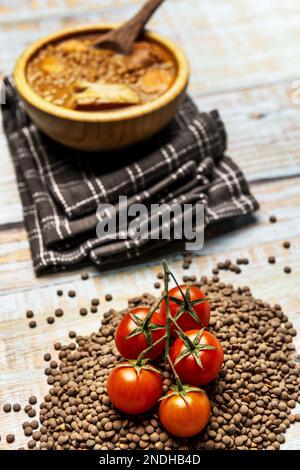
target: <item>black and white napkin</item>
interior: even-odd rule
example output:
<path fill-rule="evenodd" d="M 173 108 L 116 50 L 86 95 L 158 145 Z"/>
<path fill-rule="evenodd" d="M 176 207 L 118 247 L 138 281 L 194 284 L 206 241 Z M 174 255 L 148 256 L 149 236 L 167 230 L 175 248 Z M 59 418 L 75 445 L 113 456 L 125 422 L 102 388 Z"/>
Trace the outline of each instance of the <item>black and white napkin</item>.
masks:
<path fill-rule="evenodd" d="M 103 153 L 86 153 L 67 148 L 54 142 L 38 130 L 26 113 L 16 92 L 12 77 L 4 81 L 6 102 L 2 107 L 3 123 L 15 169 L 24 212 L 24 218 L 32 253 L 34 268 L 37 274 L 49 271 L 66 269 L 90 261 L 100 266 L 132 259 L 157 248 L 164 240 L 155 243 L 151 240 L 117 240 L 113 237 L 105 236 L 99 239 L 96 234 L 97 219 L 96 210 L 100 203 L 117 204 L 120 196 L 127 196 L 129 204 L 136 202 L 145 204 L 160 203 L 205 203 L 205 226 L 233 217 L 250 213 L 258 208 L 258 204 L 251 194 L 243 174 L 233 161 L 224 154 L 226 150 L 226 133 L 218 112 L 200 113 L 191 100 L 187 97 L 172 122 L 161 132 L 147 142 L 117 152 Z"/>

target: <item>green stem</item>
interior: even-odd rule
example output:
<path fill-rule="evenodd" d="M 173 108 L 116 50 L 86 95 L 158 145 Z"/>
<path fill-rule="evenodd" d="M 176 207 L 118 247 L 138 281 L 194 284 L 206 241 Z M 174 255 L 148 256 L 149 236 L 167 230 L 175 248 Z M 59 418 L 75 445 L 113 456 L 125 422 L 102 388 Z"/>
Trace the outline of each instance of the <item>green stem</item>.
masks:
<path fill-rule="evenodd" d="M 186 295 L 182 290 L 176 278 L 172 272 L 169 272 L 181 294 L 184 302 L 185 309 L 187 310 L 192 309 L 196 314 L 195 310 Z M 188 284 L 187 282 L 187 291 L 189 290 L 190 286 L 189 282 Z M 200 322 L 201 326 L 202 326 L 201 320 Z M 205 301 L 205 299 L 202 300 Z"/>
<path fill-rule="evenodd" d="M 182 391 L 183 389 L 183 385 L 178 374 L 177 373 L 172 361 L 171 361 L 169 353 L 166 357 L 168 362 L 169 362 L 171 368 L 179 391 Z"/>
<path fill-rule="evenodd" d="M 180 379 L 170 358 L 170 349 L 171 327 L 171 323 L 172 319 L 170 310 L 169 293 L 168 295 L 169 287 L 169 278 L 170 272 L 166 260 L 163 260 L 164 276 L 164 293 L 166 309 L 166 340 L 165 357 L 166 361 L 170 364 L 176 383 L 180 392 L 183 390 L 183 385 Z"/>
<path fill-rule="evenodd" d="M 178 324 L 176 320 L 171 316 L 171 320 L 176 328 L 181 334 L 185 339 L 185 340 L 189 347 L 192 351 L 196 349 L 196 346 L 194 344 Z"/>
<path fill-rule="evenodd" d="M 192 306 L 180 287 L 175 277 L 169 269 L 166 260 L 163 260 L 164 280 L 164 290 L 163 294 L 153 307 L 152 306 L 143 324 L 143 330 L 148 327 L 154 313 L 161 304 L 163 300 L 165 301 L 166 313 L 166 334 L 160 338 L 141 353 L 136 362 L 136 366 L 138 367 L 142 366 L 146 355 L 155 347 L 164 340 L 166 341 L 165 352 L 165 360 L 170 366 L 176 382 L 179 392 L 183 392 L 184 388 L 179 376 L 176 371 L 175 367 L 170 357 L 171 326 L 173 324 L 180 334 L 188 346 L 192 351 L 196 349 L 195 345 L 187 336 L 174 318 L 172 317 L 170 309 L 169 286 L 169 277 L 171 276 L 174 281 L 187 305 L 187 308 L 192 308 Z"/>
<path fill-rule="evenodd" d="M 149 325 L 151 320 L 154 313 L 160 305 L 162 301 L 164 298 L 164 296 L 161 296 L 161 297 L 155 305 L 151 307 L 151 308 L 144 322 L 143 329 L 144 331 Z"/>
<path fill-rule="evenodd" d="M 149 352 L 161 342 L 166 339 L 166 335 L 165 335 L 160 338 L 152 345 L 151 345 L 140 354 L 136 362 L 136 365 L 139 366 L 141 365 L 147 354 Z"/>
<path fill-rule="evenodd" d="M 174 281 L 182 296 L 184 300 L 185 304 L 186 307 L 187 305 L 187 308 L 189 304 L 188 300 L 186 296 L 182 290 L 176 278 L 173 273 L 169 271 L 169 273 Z M 189 287 L 189 283 L 187 283 L 188 288 Z"/>

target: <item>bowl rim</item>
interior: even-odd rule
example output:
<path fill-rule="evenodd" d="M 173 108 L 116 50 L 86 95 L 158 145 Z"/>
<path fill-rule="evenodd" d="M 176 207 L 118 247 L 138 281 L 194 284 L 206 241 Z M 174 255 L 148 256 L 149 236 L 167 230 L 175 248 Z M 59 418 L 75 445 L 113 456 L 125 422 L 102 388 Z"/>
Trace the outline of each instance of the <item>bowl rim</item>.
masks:
<path fill-rule="evenodd" d="M 81 34 L 113 29 L 119 26 L 119 24 L 113 23 L 105 23 L 101 24 L 96 24 L 79 26 L 65 29 L 50 34 L 36 41 L 27 47 L 17 60 L 13 74 L 17 90 L 23 100 L 32 106 L 46 113 L 65 120 L 91 122 L 110 122 L 133 119 L 156 111 L 166 106 L 176 99 L 186 88 L 189 80 L 190 68 L 188 60 L 184 52 L 171 40 L 158 33 L 146 30 L 144 34 L 149 39 L 160 44 L 171 52 L 178 64 L 178 71 L 177 76 L 173 84 L 163 95 L 148 103 L 111 111 L 94 112 L 73 110 L 55 105 L 48 102 L 37 94 L 31 87 L 28 82 L 26 76 L 26 69 L 29 60 L 36 52 L 47 44 L 61 39 L 70 37 Z"/>

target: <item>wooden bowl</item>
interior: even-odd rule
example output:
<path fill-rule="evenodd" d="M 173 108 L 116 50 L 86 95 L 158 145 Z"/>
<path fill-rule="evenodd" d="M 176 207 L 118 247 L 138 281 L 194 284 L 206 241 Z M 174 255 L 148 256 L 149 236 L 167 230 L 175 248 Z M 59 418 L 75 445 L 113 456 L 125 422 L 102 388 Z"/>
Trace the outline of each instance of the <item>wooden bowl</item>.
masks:
<path fill-rule="evenodd" d="M 187 87 L 189 79 L 189 65 L 185 55 L 173 42 L 156 33 L 150 32 L 144 32 L 145 38 L 155 42 L 164 47 L 171 53 L 177 65 L 178 72 L 175 81 L 168 91 L 158 98 L 149 103 L 112 111 L 98 112 L 85 112 L 67 109 L 55 105 L 48 102 L 35 93 L 27 81 L 26 76 L 27 65 L 32 56 L 46 44 L 87 33 L 105 32 L 117 26 L 110 24 L 104 25 L 77 27 L 52 34 L 30 45 L 19 58 L 15 67 L 14 74 L 17 90 L 24 103 L 25 109 L 37 127 L 54 140 L 72 148 L 89 151 L 114 150 L 145 140 L 159 131 L 170 121 L 177 111 L 180 100 Z"/>

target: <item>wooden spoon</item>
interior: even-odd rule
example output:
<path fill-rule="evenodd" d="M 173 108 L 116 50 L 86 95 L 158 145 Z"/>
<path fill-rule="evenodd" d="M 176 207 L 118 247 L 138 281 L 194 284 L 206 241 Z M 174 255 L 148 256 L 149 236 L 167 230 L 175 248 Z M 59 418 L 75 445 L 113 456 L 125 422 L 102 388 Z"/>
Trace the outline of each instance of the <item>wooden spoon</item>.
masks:
<path fill-rule="evenodd" d="M 120 27 L 105 34 L 92 45 L 95 47 L 100 48 L 109 49 L 121 54 L 128 55 L 132 50 L 133 44 L 140 34 L 146 24 L 157 9 L 163 2 L 165 0 L 148 0 L 139 12 L 130 20 L 125 23 Z"/>

